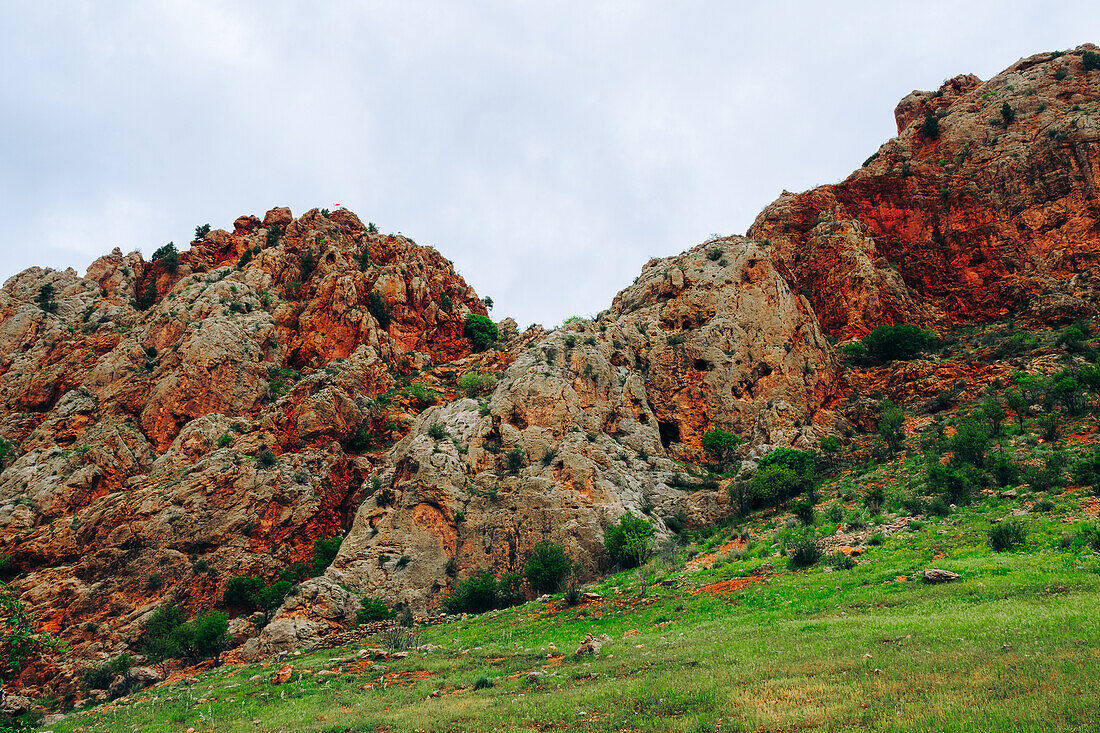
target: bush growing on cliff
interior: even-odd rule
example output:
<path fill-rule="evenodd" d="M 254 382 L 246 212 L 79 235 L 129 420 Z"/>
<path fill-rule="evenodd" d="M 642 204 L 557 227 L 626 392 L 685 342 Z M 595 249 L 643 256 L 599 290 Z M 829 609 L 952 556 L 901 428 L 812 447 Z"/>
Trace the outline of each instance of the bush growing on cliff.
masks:
<path fill-rule="evenodd" d="M 208 223 L 196 226 L 194 233 L 194 241 L 200 241 L 204 240 L 211 230 L 211 225 Z"/>
<path fill-rule="evenodd" d="M 151 261 L 160 261 L 168 271 L 174 272 L 178 269 L 179 261 L 179 253 L 173 242 L 169 243 L 157 249 L 151 257 Z"/>
<path fill-rule="evenodd" d="M 464 335 L 470 341 L 474 351 L 482 351 L 486 349 L 499 338 L 499 332 L 497 326 L 487 316 L 471 313 L 466 316 Z"/>
<path fill-rule="evenodd" d="M 743 442 L 743 438 L 731 432 L 720 430 L 711 430 L 704 434 L 702 440 L 702 447 L 721 467 L 728 463 L 735 453 L 737 449 Z"/>
<path fill-rule="evenodd" d="M 655 530 L 652 524 L 631 514 L 624 514 L 618 523 L 609 525 L 605 531 L 604 542 L 606 552 L 614 563 L 624 568 L 636 567 L 646 560 L 652 552 L 652 536 Z"/>
<path fill-rule="evenodd" d="M 1086 50 L 1082 52 L 1083 67 L 1085 71 L 1100 70 L 1100 53 Z"/>
<path fill-rule="evenodd" d="M 360 600 L 360 608 L 356 614 L 356 620 L 358 624 L 363 624 L 393 619 L 396 615 L 395 611 L 389 608 L 383 601 L 367 596 L 363 596 Z"/>
<path fill-rule="evenodd" d="M 280 606 L 293 585 L 289 580 L 279 580 L 267 585 L 261 578 L 250 576 L 239 575 L 230 579 L 223 594 L 223 601 L 228 605 L 251 611 L 263 611 L 265 619 Z"/>
<path fill-rule="evenodd" d="M 863 339 L 863 344 L 867 350 L 868 358 L 876 362 L 883 363 L 895 360 L 908 360 L 933 347 L 938 341 L 937 334 L 910 324 L 901 324 L 897 325 L 880 325 Z"/>
<path fill-rule="evenodd" d="M 1003 124 L 1007 127 L 1015 120 L 1016 113 L 1007 101 L 1002 104 L 1000 112 Z"/>
<path fill-rule="evenodd" d="M 939 137 L 940 131 L 937 117 L 932 113 L 926 113 L 921 127 L 921 131 L 924 137 L 930 140 L 934 140 Z"/>
<path fill-rule="evenodd" d="M 559 590 L 570 572 L 571 568 L 571 561 L 561 546 L 549 541 L 541 541 L 535 545 L 527 559 L 524 568 L 524 574 L 528 583 L 536 593 L 553 593 Z"/>
<path fill-rule="evenodd" d="M 36 631 L 34 619 L 31 613 L 5 583 L 0 582 L 0 652 L 0 681 L 8 681 L 18 674 L 37 653 L 48 649 L 57 650 L 60 646 L 56 639 L 48 633 Z"/>
<path fill-rule="evenodd" d="M 888 450 L 892 452 L 898 451 L 905 444 L 904 419 L 904 413 L 898 405 L 887 399 L 880 403 L 881 412 L 877 427 L 877 433 L 883 440 Z"/>
<path fill-rule="evenodd" d="M 54 313 L 57 308 L 57 304 L 52 298 L 55 291 L 53 284 L 46 283 L 40 287 L 35 299 L 41 310 L 47 313 Z"/>
<path fill-rule="evenodd" d="M 311 568 L 313 577 L 321 576 L 331 564 L 337 555 L 342 542 L 342 537 L 337 536 L 326 540 L 320 539 L 315 540 Z"/>

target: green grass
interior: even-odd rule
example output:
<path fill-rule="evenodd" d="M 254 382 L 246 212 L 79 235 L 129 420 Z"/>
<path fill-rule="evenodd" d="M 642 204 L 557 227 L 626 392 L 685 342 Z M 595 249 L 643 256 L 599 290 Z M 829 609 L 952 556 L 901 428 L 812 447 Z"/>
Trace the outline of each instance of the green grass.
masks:
<path fill-rule="evenodd" d="M 1100 647 L 1095 619 L 1100 608 L 1100 560 L 1087 550 L 1057 550 L 1058 538 L 1068 525 L 1058 516 L 1027 516 L 1029 544 L 1018 552 L 994 553 L 985 540 L 990 523 L 1015 508 L 1008 501 L 990 500 L 913 530 L 902 530 L 866 552 L 852 570 L 784 573 L 782 557 L 771 557 L 780 573 L 725 596 L 690 592 L 698 586 L 747 575 L 762 559 L 733 560 L 714 570 L 692 573 L 677 569 L 657 574 L 674 585 L 642 585 L 636 571 L 612 576 L 595 588 L 605 599 L 596 605 L 548 611 L 538 603 L 422 630 L 422 643 L 438 647 L 371 669 L 369 664 L 331 663 L 356 651 L 336 650 L 291 657 L 296 673 L 289 683 L 275 687 L 268 680 L 280 662 L 220 668 L 199 674 L 195 683 L 158 687 L 133 696 L 127 705 L 105 706 L 66 719 L 51 730 L 202 731 L 455 731 L 478 730 L 693 731 L 819 730 L 946 731 L 1094 730 L 1100 723 Z M 588 632 L 611 636 L 600 659 L 574 659 L 576 644 Z M 924 585 L 913 574 L 931 565 L 959 572 L 963 580 L 939 586 Z M 490 688 L 472 689 L 482 675 L 494 682 Z M 547 657 L 551 642 L 564 656 L 560 661 Z M 543 671 L 535 684 L 523 679 L 530 670 Z M 1061 504 L 1075 516 L 1076 502 L 1067 496 Z"/>

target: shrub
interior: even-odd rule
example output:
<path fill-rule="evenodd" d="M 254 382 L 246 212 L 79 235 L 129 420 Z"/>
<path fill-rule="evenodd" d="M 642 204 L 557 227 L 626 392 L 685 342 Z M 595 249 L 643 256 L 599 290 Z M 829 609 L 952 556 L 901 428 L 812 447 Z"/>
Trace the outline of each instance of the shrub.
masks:
<path fill-rule="evenodd" d="M 871 359 L 867 348 L 862 342 L 853 342 L 843 345 L 841 349 L 842 354 L 849 360 L 858 364 L 866 363 Z"/>
<path fill-rule="evenodd" d="M 956 432 L 949 441 L 949 447 L 954 453 L 954 462 L 965 463 L 978 467 L 984 466 L 986 453 L 990 439 L 989 431 L 983 426 L 971 418 L 965 418 L 956 427 Z"/>
<path fill-rule="evenodd" d="M 47 649 L 59 650 L 59 644 L 50 634 L 43 632 L 36 632 L 35 620 L 25 604 L 16 597 L 7 584 L 0 582 L 0 618 L 4 619 L 0 627 L 0 680 L 6 681 L 11 679 L 23 669 L 24 665 L 40 652 Z"/>
<path fill-rule="evenodd" d="M 1053 376 L 1047 392 L 1047 398 L 1054 403 L 1062 405 L 1069 415 L 1078 415 L 1083 412 L 1085 405 L 1083 390 L 1073 374 L 1068 371 L 1063 371 Z"/>
<path fill-rule="evenodd" d="M 867 544 L 873 546 L 880 546 L 884 543 L 885 539 L 885 535 L 880 532 L 875 532 L 867 539 Z"/>
<path fill-rule="evenodd" d="M 933 113 L 930 112 L 925 114 L 924 120 L 921 127 L 921 131 L 924 137 L 929 140 L 934 140 L 939 137 L 940 131 L 938 119 Z"/>
<path fill-rule="evenodd" d="M 736 497 L 739 505 L 739 511 L 743 514 L 752 509 L 775 507 L 801 492 L 803 483 L 799 476 L 787 466 L 773 465 L 758 470 L 749 483 L 739 485 L 740 495 Z"/>
<path fill-rule="evenodd" d="M 788 566 L 795 569 L 811 567 L 821 560 L 822 554 L 817 542 L 812 536 L 807 536 L 795 542 L 788 550 Z"/>
<path fill-rule="evenodd" d="M 337 555 L 342 542 L 342 538 L 338 536 L 326 540 L 320 539 L 315 540 L 312 560 L 311 565 L 312 577 L 316 577 L 322 575 L 331 564 Z"/>
<path fill-rule="evenodd" d="M 829 563 L 835 570 L 844 570 L 854 568 L 856 564 L 854 559 L 850 556 L 840 552 L 836 552 L 829 558 Z"/>
<path fill-rule="evenodd" d="M 1100 448 L 1095 448 L 1091 454 L 1087 455 L 1075 463 L 1073 470 L 1074 481 L 1080 485 L 1090 487 L 1094 493 L 1100 491 Z"/>
<path fill-rule="evenodd" d="M 276 465 L 277 459 L 275 455 L 269 448 L 264 447 L 257 458 L 257 466 L 261 468 L 270 468 Z"/>
<path fill-rule="evenodd" d="M 227 433 L 226 433 L 219 437 L 217 444 L 218 448 L 223 448 L 227 446 L 232 442 L 233 438 Z"/>
<path fill-rule="evenodd" d="M 312 248 L 307 248 L 301 254 L 299 258 L 301 277 L 302 282 L 307 282 L 315 270 L 317 262 L 316 257 L 313 252 Z"/>
<path fill-rule="evenodd" d="M 157 249 L 151 257 L 151 261 L 161 261 L 168 271 L 174 272 L 178 269 L 179 261 L 179 253 L 173 242 L 169 243 Z"/>
<path fill-rule="evenodd" d="M 716 247 L 711 249 L 707 252 L 707 258 L 712 261 L 717 261 L 722 257 L 723 253 L 721 248 Z"/>
<path fill-rule="evenodd" d="M 1006 520 L 992 526 L 988 532 L 988 540 L 991 547 L 995 552 L 1003 552 L 1012 550 L 1026 543 L 1026 529 L 1020 522 L 1013 520 Z"/>
<path fill-rule="evenodd" d="M 979 414 L 989 425 L 991 435 L 999 435 L 1001 432 L 1001 424 L 1006 416 L 1006 412 L 997 399 L 991 395 L 982 403 L 979 409 Z"/>
<path fill-rule="evenodd" d="M 1060 439 L 1062 431 L 1062 418 L 1051 411 L 1040 416 L 1038 420 L 1039 431 L 1042 438 L 1049 443 L 1054 442 Z"/>
<path fill-rule="evenodd" d="M 570 572 L 571 566 L 571 561 L 561 546 L 549 541 L 541 541 L 535 545 L 527 559 L 524 568 L 524 574 L 528 583 L 536 593 L 553 593 L 558 591 Z"/>
<path fill-rule="evenodd" d="M 148 310 L 155 303 L 157 294 L 156 282 L 154 278 L 149 278 L 146 282 L 145 286 L 140 293 L 134 303 L 135 307 L 139 310 Z"/>
<path fill-rule="evenodd" d="M 473 690 L 478 690 L 492 688 L 494 685 L 493 681 L 483 675 L 476 679 L 473 685 Z"/>
<path fill-rule="evenodd" d="M 280 225 L 276 224 L 266 230 L 265 237 L 266 246 L 270 247 L 275 246 L 282 235 L 282 228 Z"/>
<path fill-rule="evenodd" d="M 652 524 L 631 514 L 624 514 L 618 523 L 609 525 L 605 531 L 604 538 L 605 549 L 613 562 L 625 568 L 631 568 L 640 565 L 651 554 L 651 538 L 655 530 Z"/>
<path fill-rule="evenodd" d="M 1003 122 L 1006 127 L 1014 121 L 1016 114 L 1010 104 L 1006 101 L 1002 106 L 1000 112 Z"/>
<path fill-rule="evenodd" d="M 812 482 L 816 457 L 815 453 L 811 451 L 805 451 L 789 448 L 780 448 L 770 453 L 759 461 L 758 469 L 765 469 L 772 466 L 780 466 L 788 468 L 797 476 L 804 487 Z"/>
<path fill-rule="evenodd" d="M 1100 53 L 1086 50 L 1082 52 L 1082 61 L 1085 72 L 1100 69 Z"/>
<path fill-rule="evenodd" d="M 55 291 L 53 284 L 46 283 L 40 287 L 35 299 L 41 310 L 47 313 L 54 313 L 57 309 L 57 303 L 51 299 Z"/>
<path fill-rule="evenodd" d="M 258 594 L 265 584 L 262 578 L 244 575 L 232 576 L 227 583 L 223 595 L 223 602 L 227 605 L 244 609 L 250 611 L 258 610 L 259 606 L 257 600 Z"/>
<path fill-rule="evenodd" d="M 445 425 L 439 422 L 431 424 L 428 429 L 428 434 L 432 439 L 436 441 L 445 439 L 448 434 Z"/>
<path fill-rule="evenodd" d="M 522 448 L 516 447 L 509 450 L 505 455 L 505 461 L 508 471 L 512 473 L 517 473 L 523 466 L 527 456 L 525 451 Z"/>
<path fill-rule="evenodd" d="M 862 340 L 871 359 L 878 362 L 887 362 L 895 360 L 908 360 L 933 347 L 939 341 L 935 332 L 924 330 L 910 324 L 900 324 L 898 325 L 880 325 Z"/>
<path fill-rule="evenodd" d="M 444 599 L 443 604 L 448 613 L 481 613 L 514 605 L 522 599 L 519 593 L 520 578 L 514 574 L 505 574 L 499 581 L 487 571 L 481 571 L 458 585 L 451 595 Z"/>
<path fill-rule="evenodd" d="M 989 470 L 999 486 L 1007 486 L 1016 484 L 1020 480 L 1021 472 L 1020 466 L 1013 461 L 1002 449 L 987 460 Z"/>
<path fill-rule="evenodd" d="M 904 424 L 904 413 L 900 406 L 887 399 L 880 403 L 881 412 L 876 430 L 890 451 L 898 451 L 904 444 L 905 439 Z"/>
<path fill-rule="evenodd" d="M 172 634 L 172 640 L 181 654 L 194 662 L 215 656 L 220 652 L 227 638 L 228 617 L 220 611 L 211 610 L 177 627 Z"/>
<path fill-rule="evenodd" d="M 498 328 L 488 317 L 477 314 L 471 313 L 466 316 L 464 334 L 471 344 L 474 351 L 482 351 L 486 349 L 499 338 Z"/>
<path fill-rule="evenodd" d="M 956 465 L 944 465 L 934 462 L 928 467 L 926 476 L 929 487 L 932 491 L 942 496 L 946 501 L 958 505 L 968 503 L 975 490 L 982 484 L 981 472 L 970 464 Z"/>
<path fill-rule="evenodd" d="M 380 621 L 393 619 L 396 615 L 394 610 L 390 609 L 383 601 L 365 596 L 360 599 L 360 608 L 357 612 L 356 617 L 357 624 L 363 624 Z"/>
<path fill-rule="evenodd" d="M 743 443 L 744 439 L 734 433 L 721 430 L 710 430 L 702 436 L 702 448 L 721 466 L 728 462 L 739 446 Z"/>
<path fill-rule="evenodd" d="M 173 636 L 174 632 L 186 622 L 186 618 L 182 609 L 177 605 L 173 603 L 160 607 L 154 611 L 146 622 L 137 646 L 144 655 L 153 661 L 158 661 L 179 656 L 180 650 Z"/>
<path fill-rule="evenodd" d="M 211 230 L 211 225 L 209 223 L 196 226 L 194 232 L 194 241 L 199 241 L 204 240 Z"/>

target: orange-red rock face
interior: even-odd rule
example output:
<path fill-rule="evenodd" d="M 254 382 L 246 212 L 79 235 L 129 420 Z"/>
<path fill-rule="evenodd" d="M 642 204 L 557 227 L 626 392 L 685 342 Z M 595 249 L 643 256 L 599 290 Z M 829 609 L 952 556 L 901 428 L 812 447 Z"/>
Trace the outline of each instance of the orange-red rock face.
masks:
<path fill-rule="evenodd" d="M 23 575 L 13 583 L 42 621 L 74 647 L 74 659 L 121 651 L 135 639 L 151 603 L 172 599 L 194 612 L 218 603 L 227 578 L 242 572 L 272 578 L 288 564 L 310 559 L 314 540 L 341 534 L 350 522 L 371 460 L 343 449 L 355 434 L 392 421 L 374 399 L 394 386 L 394 375 L 470 354 L 462 332 L 466 313 L 487 313 L 481 301 L 436 251 L 402 238 L 372 234 L 351 212 L 308 212 L 295 220 L 287 209 L 274 209 L 263 219 L 241 217 L 232 232 L 214 231 L 181 253 L 176 268 L 116 251 L 90 265 L 87 275 L 31 269 L 11 279 L 0 292 L 0 435 L 13 446 L 0 468 L 0 548 Z M 41 287 L 51 286 L 53 306 L 42 307 Z M 156 296 L 145 311 L 136 306 L 146 292 Z M 83 630 L 92 622 L 101 630 L 94 635 Z"/>
<path fill-rule="evenodd" d="M 984 84 L 972 76 L 950 79 L 937 93 L 913 92 L 895 110 L 900 133 L 846 181 L 800 194 L 786 194 L 762 212 L 748 234 L 772 242 L 774 257 L 790 268 L 796 286 L 807 291 L 825 330 L 842 337 L 860 336 L 880 323 L 911 322 L 930 324 L 990 319 L 1018 313 L 1049 321 L 1068 320 L 1090 311 L 1091 274 L 1100 251 L 1100 71 L 1084 69 L 1080 50 L 1063 55 L 1041 54 L 1021 61 Z M 926 113 L 938 115 L 939 136 L 933 137 L 923 129 Z M 1001 110 L 1006 103 L 1014 116 L 1007 124 Z"/>

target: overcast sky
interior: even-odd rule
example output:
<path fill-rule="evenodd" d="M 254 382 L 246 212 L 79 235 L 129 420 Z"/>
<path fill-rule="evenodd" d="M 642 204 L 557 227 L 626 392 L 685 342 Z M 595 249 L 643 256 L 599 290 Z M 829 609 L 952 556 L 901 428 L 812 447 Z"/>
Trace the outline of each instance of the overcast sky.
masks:
<path fill-rule="evenodd" d="M 346 206 L 387 233 L 400 231 L 443 252 L 480 294 L 494 297 L 493 317 L 551 324 L 604 309 L 649 258 L 677 253 L 715 234 L 743 233 L 760 209 L 780 194 L 842 179 L 895 132 L 892 108 L 911 89 L 934 89 L 946 78 L 968 71 L 986 79 L 1023 56 L 1100 40 L 1100 11 L 1090 2 L 719 2 L 543 2 L 212 2 L 195 0 L 92 3 L 0 0 L 0 262 L 0 281 L 29 265 L 84 268 L 115 246 L 148 254 L 167 241 L 188 242 L 197 223 L 228 229 L 237 216 L 288 204 L 297 215 L 312 207 Z"/>

